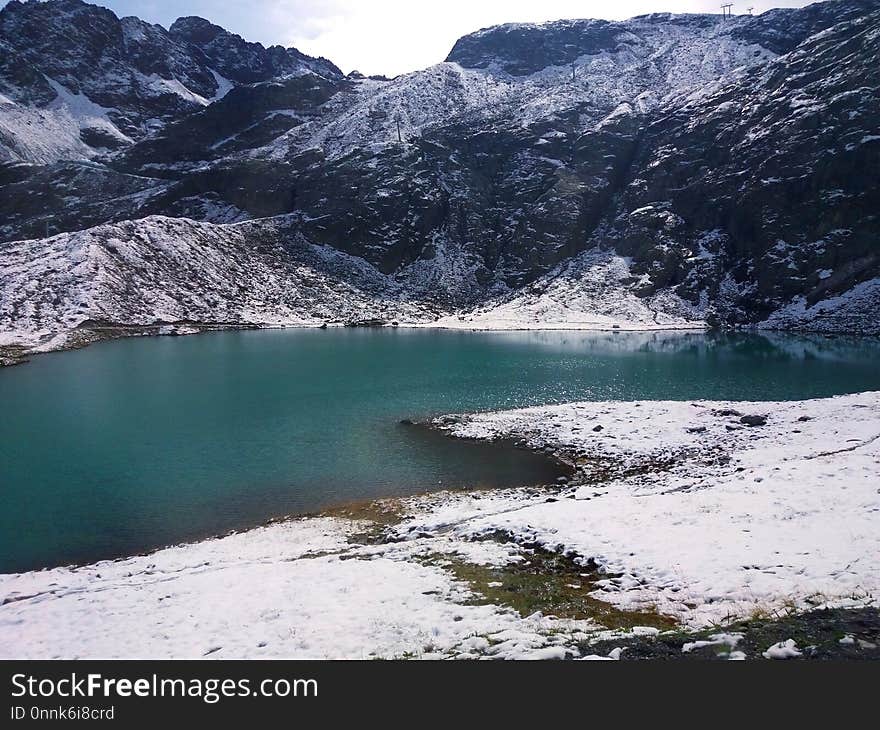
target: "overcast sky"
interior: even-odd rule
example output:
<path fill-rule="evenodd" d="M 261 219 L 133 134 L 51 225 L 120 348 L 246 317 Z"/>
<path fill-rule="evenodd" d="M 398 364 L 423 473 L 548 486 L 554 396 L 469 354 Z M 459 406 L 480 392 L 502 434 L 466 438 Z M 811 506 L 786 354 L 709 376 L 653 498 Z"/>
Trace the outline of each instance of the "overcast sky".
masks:
<path fill-rule="evenodd" d="M 178 17 L 185 15 L 202 16 L 249 40 L 296 47 L 307 54 L 326 56 L 347 72 L 356 69 L 366 74 L 384 73 L 390 76 L 426 67 L 443 60 L 457 38 L 476 29 L 506 22 L 538 22 L 563 18 L 594 18 L 621 19 L 649 12 L 720 12 L 721 0 L 431 0 L 424 2 L 401 0 L 212 0 L 95 0 L 121 16 L 134 15 L 166 27 Z M 743 0 L 734 4 L 734 13 L 745 13 L 750 5 L 758 13 L 773 7 L 798 7 L 809 4 L 808 0 Z"/>

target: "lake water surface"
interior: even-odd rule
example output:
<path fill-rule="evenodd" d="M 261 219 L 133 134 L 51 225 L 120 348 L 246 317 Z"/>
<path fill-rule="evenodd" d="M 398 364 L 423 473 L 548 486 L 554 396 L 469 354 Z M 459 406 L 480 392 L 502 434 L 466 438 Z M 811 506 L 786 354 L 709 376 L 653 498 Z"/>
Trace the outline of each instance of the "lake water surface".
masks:
<path fill-rule="evenodd" d="M 43 355 L 22 366 L 0 370 L 0 573 L 129 554 L 350 501 L 450 487 L 537 484 L 555 475 L 555 468 L 543 458 L 527 452 L 456 441 L 398 423 L 444 413 L 505 408 L 577 400 L 630 399 L 795 399 L 880 389 L 880 345 L 875 341 L 768 335 L 710 335 L 699 333 L 480 333 L 421 330 L 328 329 L 223 332 L 183 338 L 138 338 L 98 344 L 79 351 Z"/>

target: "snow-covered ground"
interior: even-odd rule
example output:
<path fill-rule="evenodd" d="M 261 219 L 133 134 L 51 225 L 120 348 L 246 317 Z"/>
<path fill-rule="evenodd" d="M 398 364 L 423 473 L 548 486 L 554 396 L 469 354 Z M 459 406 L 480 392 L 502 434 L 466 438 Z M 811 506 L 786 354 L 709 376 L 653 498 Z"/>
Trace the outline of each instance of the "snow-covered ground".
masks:
<path fill-rule="evenodd" d="M 875 595 L 880 588 L 880 415 L 880 393 L 865 393 L 823 400 L 743 403 L 685 402 L 581 403 L 473 416 L 443 427 L 460 436 L 482 438 L 517 435 L 537 447 L 550 445 L 572 453 L 607 479 L 577 488 L 568 500 L 504 512 L 499 505 L 484 517 L 454 503 L 422 519 L 427 525 L 465 520 L 455 531 L 465 538 L 500 529 L 594 559 L 615 576 L 602 584 L 602 598 L 624 608 L 651 607 L 695 626 L 790 603 L 799 606 Z M 748 426 L 742 419 L 749 416 L 765 417 L 766 425 Z"/>
<path fill-rule="evenodd" d="M 439 419 L 438 426 L 463 438 L 517 437 L 536 447 L 548 446 L 580 462 L 580 475 L 550 498 L 534 490 L 434 494 L 402 501 L 402 520 L 387 529 L 392 540 L 373 544 L 361 542 L 362 521 L 338 517 L 297 520 L 119 561 L 0 577 L 0 654 L 9 657 L 99 656 L 176 657 L 361 657 L 387 656 L 549 658 L 580 655 L 577 645 L 589 637 L 610 635 L 593 622 L 534 614 L 524 618 L 502 605 L 474 605 L 473 587 L 455 578 L 438 554 L 479 566 L 504 566 L 523 559 L 523 543 L 564 550 L 586 566 L 594 560 L 601 578 L 583 591 L 623 609 L 652 609 L 694 627 L 785 607 L 871 604 L 880 590 L 880 392 L 784 403 L 654 402 L 579 403 Z M 765 425 L 746 426 L 743 416 L 764 416 Z M 478 539 L 499 531 L 510 534 L 510 541 Z"/>
<path fill-rule="evenodd" d="M 120 131 L 107 116 L 108 110 L 94 103 L 85 94 L 74 94 L 57 82 L 47 78 L 58 97 L 44 109 L 16 103 L 7 97 L 0 95 L 0 161 L 25 161 L 40 164 L 49 164 L 62 160 L 87 160 L 96 156 L 99 151 L 83 142 L 81 135 L 84 131 L 97 132 L 118 146 L 130 145 L 133 141 Z"/>
<path fill-rule="evenodd" d="M 420 564 L 418 558 L 437 546 L 420 541 L 381 548 L 351 546 L 345 540 L 356 524 L 324 517 L 283 523 L 220 539 L 163 550 L 151 555 L 75 569 L 63 569 L 0 577 L 0 655 L 8 657 L 262 657 L 355 658 L 419 656 L 453 656 L 487 650 L 492 639 L 492 655 L 504 658 L 552 658 L 565 656 L 565 640 L 555 632 L 565 629 L 569 640 L 591 626 L 586 622 L 559 621 L 538 615 L 522 619 L 511 610 L 492 606 L 462 605 L 470 591 L 440 568 Z M 494 550 L 488 559 L 505 561 L 503 550 Z M 476 546 L 477 560 L 485 560 L 487 551 Z"/>

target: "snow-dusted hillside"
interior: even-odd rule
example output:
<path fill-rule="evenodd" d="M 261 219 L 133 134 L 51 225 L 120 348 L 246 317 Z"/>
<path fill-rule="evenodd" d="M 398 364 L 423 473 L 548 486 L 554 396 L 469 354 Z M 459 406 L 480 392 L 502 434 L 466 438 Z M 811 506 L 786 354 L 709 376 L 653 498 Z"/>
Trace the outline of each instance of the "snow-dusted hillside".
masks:
<path fill-rule="evenodd" d="M 614 330 L 687 329 L 705 327 L 705 307 L 694 306 L 682 300 L 673 292 L 666 290 L 642 298 L 636 294 L 643 277 L 634 277 L 627 259 L 606 251 L 590 251 L 567 263 L 521 290 L 467 312 L 442 318 L 437 324 L 443 327 L 497 330 L 512 329 L 561 329 Z"/>
<path fill-rule="evenodd" d="M 62 159 L 84 160 L 93 158 L 114 148 L 130 144 L 134 141 L 122 132 L 108 117 L 109 110 L 94 103 L 85 94 L 74 94 L 57 82 L 49 81 L 56 97 L 44 107 L 36 107 L 24 104 L 4 95 L 0 96 L 0 161 L 23 161 L 46 165 Z"/>
<path fill-rule="evenodd" d="M 87 231 L 13 243 L 0 250 L 0 346 L 16 345 L 52 350 L 94 338 L 94 333 L 118 325 L 162 326 L 195 324 L 238 326 L 317 325 L 342 318 L 351 321 L 374 318 L 420 321 L 426 318 L 425 308 L 409 304 L 402 289 L 358 260 L 335 251 L 311 246 L 269 224 L 252 223 L 224 226 L 154 216 L 140 221 L 104 225 Z"/>
<path fill-rule="evenodd" d="M 403 138 L 408 141 L 421 136 L 426 129 L 462 121 L 485 124 L 511 119 L 526 128 L 572 111 L 580 115 L 579 122 L 584 129 L 626 104 L 642 113 L 669 100 L 708 88 L 776 55 L 758 45 L 734 39 L 732 33 L 745 19 L 726 22 L 714 16 L 650 16 L 610 25 L 613 44 L 599 50 L 588 49 L 564 65 L 552 59 L 523 76 L 509 73 L 500 59 L 489 59 L 483 68 L 469 67 L 454 49 L 447 62 L 388 81 L 361 79 L 357 84 L 355 99 L 336 114 L 296 129 L 271 144 L 272 154 L 289 154 L 290 149 L 322 148 L 329 159 L 349 153 L 367 140 L 374 144 L 396 143 L 398 120 Z M 578 21 L 563 21 L 535 27 L 540 35 L 553 36 L 572 25 L 576 29 Z"/>

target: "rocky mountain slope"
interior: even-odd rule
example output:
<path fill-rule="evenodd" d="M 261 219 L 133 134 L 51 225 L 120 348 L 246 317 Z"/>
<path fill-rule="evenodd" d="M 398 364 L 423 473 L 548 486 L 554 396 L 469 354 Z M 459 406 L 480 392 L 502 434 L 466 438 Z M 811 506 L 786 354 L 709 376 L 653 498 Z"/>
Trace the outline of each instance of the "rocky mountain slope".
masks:
<path fill-rule="evenodd" d="M 332 63 L 291 50 L 254 45 L 200 18 L 181 18 L 167 30 L 74 0 L 9 3 L 0 13 L 0 228 L 0 257 L 14 254 L 17 275 L 0 270 L 0 322 L 4 331 L 50 336 L 98 314 L 59 304 L 45 319 L 21 317 L 23 302 L 42 310 L 50 296 L 38 285 L 47 249 L 80 247 L 84 235 L 150 237 L 158 216 L 201 221 L 208 226 L 179 221 L 167 241 L 184 261 L 195 243 L 222 251 L 235 237 L 235 261 L 249 257 L 265 236 L 277 243 L 276 270 L 298 266 L 302 250 L 333 252 L 369 277 L 385 301 L 411 303 L 395 315 L 453 314 L 443 322 L 460 326 L 681 326 L 710 322 L 880 334 L 879 170 L 880 156 L 880 8 L 875 0 L 837 0 L 755 16 L 649 15 L 622 22 L 562 21 L 540 25 L 511 24 L 485 29 L 458 40 L 444 63 L 393 79 L 344 76 Z M 237 279 L 224 254 L 210 257 L 211 272 L 191 270 L 167 291 L 182 318 L 211 318 L 180 303 L 211 279 Z M 100 317 L 122 323 L 163 320 L 155 301 L 130 293 L 95 302 Z M 222 310 L 250 322 L 238 303 L 267 296 L 261 291 L 222 291 Z M 310 319 L 294 306 L 286 306 L 275 322 Z M 341 300 L 329 298 L 321 316 L 341 316 Z M 124 268 L 116 275 L 142 283 L 143 270 Z M 162 281 L 154 259 L 146 259 L 147 277 Z M 300 286 L 286 274 L 272 285 Z M 73 232 L 109 223 L 99 234 Z M 354 295 L 349 314 L 366 300 Z"/>
<path fill-rule="evenodd" d="M 769 325 L 832 331 L 879 331 L 880 252 L 877 247 L 880 204 L 880 187 L 876 173 L 880 166 L 880 11 L 834 26 L 801 42 L 795 49 L 733 83 L 664 109 L 643 129 L 627 178 L 618 190 L 616 203 L 593 233 L 587 252 L 511 299 L 518 302 L 535 298 L 566 299 L 580 285 L 594 248 L 608 248 L 631 260 L 631 273 L 639 278 L 638 291 L 646 299 L 670 290 L 714 321 L 744 323 L 769 319 Z"/>

